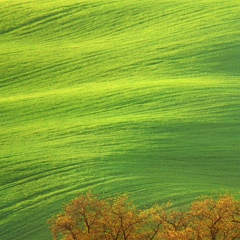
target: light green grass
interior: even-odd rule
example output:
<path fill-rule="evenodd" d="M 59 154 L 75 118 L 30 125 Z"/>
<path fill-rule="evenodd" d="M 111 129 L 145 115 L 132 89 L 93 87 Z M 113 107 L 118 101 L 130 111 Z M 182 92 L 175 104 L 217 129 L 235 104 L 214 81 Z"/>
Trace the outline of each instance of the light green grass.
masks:
<path fill-rule="evenodd" d="M 68 0 L 58 1 L 18 1 L 0 0 L 0 143 L 0 189 L 1 193 L 0 210 L 0 225 L 1 239 L 28 240 L 39 240 L 52 239 L 46 221 L 54 214 L 60 212 L 62 204 L 75 197 L 77 193 L 91 189 L 106 196 L 128 192 L 133 200 L 141 207 L 155 203 L 171 201 L 177 206 L 184 206 L 200 195 L 218 192 L 239 192 L 240 155 L 239 122 L 240 118 L 239 95 L 240 88 L 239 1 L 168 1 L 164 0 L 126 1 L 86 1 Z"/>

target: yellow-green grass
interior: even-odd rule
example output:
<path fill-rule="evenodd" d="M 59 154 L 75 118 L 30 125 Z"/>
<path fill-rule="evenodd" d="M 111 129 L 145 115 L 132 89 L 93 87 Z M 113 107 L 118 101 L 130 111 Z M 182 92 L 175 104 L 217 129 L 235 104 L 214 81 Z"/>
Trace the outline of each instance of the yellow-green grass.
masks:
<path fill-rule="evenodd" d="M 131 194 L 131 198 L 140 206 L 171 201 L 177 206 L 184 206 L 200 195 L 218 192 L 240 192 L 239 130 L 240 110 L 239 104 L 240 76 L 239 16 L 240 6 L 239 1 L 169 1 L 165 0 L 121 1 L 82 1 L 73 0 L 53 1 L 17 1 L 1 0 L 0 17 L 0 168 L 0 189 L 1 193 L 0 210 L 0 239 L 29 240 L 51 239 L 51 235 L 46 222 L 54 214 L 59 212 L 62 204 L 75 197 L 78 192 L 86 191 L 90 188 L 106 197 L 127 192 Z"/>

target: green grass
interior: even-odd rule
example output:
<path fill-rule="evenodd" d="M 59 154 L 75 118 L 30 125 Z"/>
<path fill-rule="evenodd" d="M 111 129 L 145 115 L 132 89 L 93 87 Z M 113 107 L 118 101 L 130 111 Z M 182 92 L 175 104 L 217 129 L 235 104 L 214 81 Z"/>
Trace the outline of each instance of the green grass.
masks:
<path fill-rule="evenodd" d="M 0 155 L 0 189 L 1 193 L 0 210 L 0 225 L 1 239 L 27 240 L 39 240 L 52 239 L 46 221 L 53 215 L 60 212 L 62 204 L 75 197 L 77 193 L 91 189 L 106 196 L 128 192 L 133 200 L 140 206 L 171 201 L 177 206 L 184 206 L 200 195 L 218 192 L 240 192 L 240 186 L 240 136 L 240 109 L 239 105 L 240 73 L 239 1 L 183 1 L 151 0 L 135 1 L 86 0 L 40 1 L 21 0 L 17 1 L 0 0 Z"/>

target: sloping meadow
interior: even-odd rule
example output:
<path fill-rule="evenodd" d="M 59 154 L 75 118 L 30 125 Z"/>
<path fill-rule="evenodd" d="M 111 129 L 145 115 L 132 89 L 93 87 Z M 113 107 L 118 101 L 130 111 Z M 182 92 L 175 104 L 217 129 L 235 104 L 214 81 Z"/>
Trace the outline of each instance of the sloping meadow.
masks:
<path fill-rule="evenodd" d="M 47 225 L 47 219 L 60 211 L 62 204 L 75 197 L 77 193 L 86 191 L 90 189 L 105 196 L 113 196 L 118 193 L 130 193 L 133 200 L 141 207 L 163 202 L 172 201 L 175 206 L 186 206 L 198 196 L 215 192 L 240 192 L 239 125 L 240 109 L 239 105 L 240 75 L 239 16 L 240 6 L 239 1 L 170 1 L 160 0 L 126 1 L 91 0 L 51 1 L 17 1 L 2 0 L 0 11 L 0 168 L 0 225 L 1 239 L 28 240 L 50 239 L 51 235 Z"/>

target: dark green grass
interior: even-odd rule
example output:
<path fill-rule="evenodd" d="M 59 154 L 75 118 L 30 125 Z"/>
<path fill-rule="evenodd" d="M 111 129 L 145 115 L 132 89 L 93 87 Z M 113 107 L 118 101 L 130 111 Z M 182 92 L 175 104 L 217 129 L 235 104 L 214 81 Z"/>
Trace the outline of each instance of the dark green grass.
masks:
<path fill-rule="evenodd" d="M 239 96 L 240 86 L 239 3 L 235 1 L 140 1 L 78 1 L 74 0 L 57 2 L 47 1 L 36 2 L 20 0 L 16 3 L 5 0 L 0 2 L 0 141 L 0 189 L 1 193 L 0 210 L 0 225 L 1 239 L 24 239 L 33 240 L 50 239 L 51 235 L 46 222 L 54 214 L 60 212 L 62 204 L 75 197 L 77 193 L 92 189 L 106 197 L 127 192 L 140 207 L 157 203 L 172 201 L 174 205 L 184 207 L 200 195 L 221 192 L 239 192 L 240 153 L 239 124 L 240 117 Z"/>

